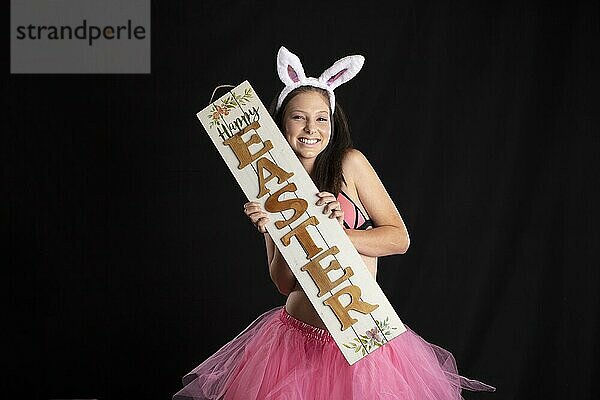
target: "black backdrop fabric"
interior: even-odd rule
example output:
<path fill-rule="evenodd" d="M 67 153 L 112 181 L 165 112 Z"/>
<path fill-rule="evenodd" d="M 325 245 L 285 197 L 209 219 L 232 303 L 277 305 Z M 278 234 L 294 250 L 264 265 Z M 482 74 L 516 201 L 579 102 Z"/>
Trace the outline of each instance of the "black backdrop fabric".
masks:
<path fill-rule="evenodd" d="M 262 312 L 285 302 L 268 277 L 263 241 L 242 213 L 243 195 L 196 118 L 217 84 L 238 84 L 247 78 L 267 105 L 281 88 L 275 69 L 275 55 L 281 44 L 299 55 L 309 76 L 317 76 L 343 55 L 363 54 L 367 61 L 358 76 L 335 92 L 349 114 L 355 144 L 371 161 L 394 200 L 410 232 L 411 246 L 406 254 L 381 258 L 377 280 L 404 322 L 429 341 L 452 351 L 461 373 L 496 386 L 497 393 L 463 394 L 468 399 L 597 399 L 599 287 L 596 204 L 598 137 L 599 8 L 596 2 L 568 2 L 556 7 L 550 2 L 399 2 L 394 7 L 375 4 L 177 1 L 152 3 L 152 74 L 146 75 L 8 75 L 3 107 L 8 110 L 8 128 L 3 136 L 4 170 L 3 225 L 8 231 L 8 322 L 5 326 L 10 371 L 8 387 L 25 398 L 167 399 L 181 387 L 181 377 L 232 338 Z"/>

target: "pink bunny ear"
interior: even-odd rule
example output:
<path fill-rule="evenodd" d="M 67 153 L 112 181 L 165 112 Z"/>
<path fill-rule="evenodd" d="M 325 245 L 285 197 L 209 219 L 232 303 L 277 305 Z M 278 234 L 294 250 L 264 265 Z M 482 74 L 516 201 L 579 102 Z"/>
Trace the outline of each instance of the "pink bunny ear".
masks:
<path fill-rule="evenodd" d="M 356 76 L 363 66 L 365 58 L 360 55 L 351 55 L 343 58 L 337 61 L 329 68 L 323 72 L 319 78 L 319 81 L 323 82 L 332 90 Z"/>
<path fill-rule="evenodd" d="M 277 68 L 278 74 L 282 82 L 287 86 L 288 86 L 306 79 L 305 73 L 302 65 L 298 57 L 282 46 L 278 51 L 277 60 Z"/>
<path fill-rule="evenodd" d="M 337 87 L 353 78 L 361 69 L 364 63 L 364 57 L 360 55 L 355 55 L 344 57 L 336 62 L 322 74 L 318 79 L 311 77 L 306 77 L 303 67 L 298 57 L 281 45 L 277 55 L 277 69 L 279 77 L 285 86 L 279 94 L 275 110 L 279 111 L 285 98 L 295 89 L 301 86 L 311 86 L 320 88 L 326 90 L 329 96 L 330 109 L 333 114 L 335 107 L 335 95 L 333 90 Z"/>

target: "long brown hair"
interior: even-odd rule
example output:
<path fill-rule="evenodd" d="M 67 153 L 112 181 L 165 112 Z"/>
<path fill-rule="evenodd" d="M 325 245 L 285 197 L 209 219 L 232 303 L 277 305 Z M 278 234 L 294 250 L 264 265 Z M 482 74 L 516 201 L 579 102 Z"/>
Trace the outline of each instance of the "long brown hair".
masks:
<path fill-rule="evenodd" d="M 339 194 L 343 180 L 342 171 L 342 160 L 347 150 L 353 148 L 349 125 L 345 113 L 336 99 L 335 111 L 331 117 L 331 138 L 329 143 L 325 149 L 316 157 L 312 173 L 312 177 L 315 184 L 320 191 L 327 191 L 337 196 Z M 283 116 L 288 103 L 293 98 L 298 94 L 313 91 L 321 94 L 329 100 L 329 96 L 327 91 L 313 86 L 301 86 L 291 92 L 284 100 L 279 110 L 275 113 L 276 97 L 271 105 L 270 112 L 279 128 L 283 133 Z"/>

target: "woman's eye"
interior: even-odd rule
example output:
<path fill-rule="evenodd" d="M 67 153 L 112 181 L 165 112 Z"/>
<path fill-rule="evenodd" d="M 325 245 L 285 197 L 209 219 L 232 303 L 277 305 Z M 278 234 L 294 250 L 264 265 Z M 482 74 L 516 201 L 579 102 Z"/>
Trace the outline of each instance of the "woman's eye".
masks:
<path fill-rule="evenodd" d="M 326 122 L 327 120 L 327 118 L 323 117 L 321 117 L 317 119 L 319 120 L 317 121 Z"/>
<path fill-rule="evenodd" d="M 296 119 L 296 120 L 304 118 L 300 115 L 295 115 L 291 117 L 293 118 L 291 119 Z"/>

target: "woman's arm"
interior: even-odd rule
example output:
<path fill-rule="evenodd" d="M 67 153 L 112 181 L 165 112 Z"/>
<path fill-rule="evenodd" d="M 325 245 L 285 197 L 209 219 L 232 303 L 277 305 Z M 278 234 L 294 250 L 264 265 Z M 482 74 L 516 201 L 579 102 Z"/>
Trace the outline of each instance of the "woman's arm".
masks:
<path fill-rule="evenodd" d="M 270 277 L 280 293 L 287 296 L 295 288 L 296 280 L 291 270 L 270 236 L 266 230 L 266 224 L 269 220 L 268 215 L 257 202 L 249 202 L 244 205 L 244 211 L 248 217 L 258 230 L 264 234 L 268 265 L 269 269 Z"/>
<path fill-rule="evenodd" d="M 288 265 L 276 246 L 269 234 L 265 233 L 264 235 L 267 253 L 268 263 L 270 276 L 280 293 L 286 296 L 290 294 L 294 288 L 296 283 L 296 279 Z"/>
<path fill-rule="evenodd" d="M 406 253 L 410 242 L 406 227 L 396 207 L 375 171 L 367 159 L 360 151 L 354 149 L 347 152 L 343 161 L 344 174 L 348 185 L 354 185 L 360 200 L 374 224 L 374 228 L 367 230 L 346 230 L 346 232 L 359 253 L 374 257 Z"/>

